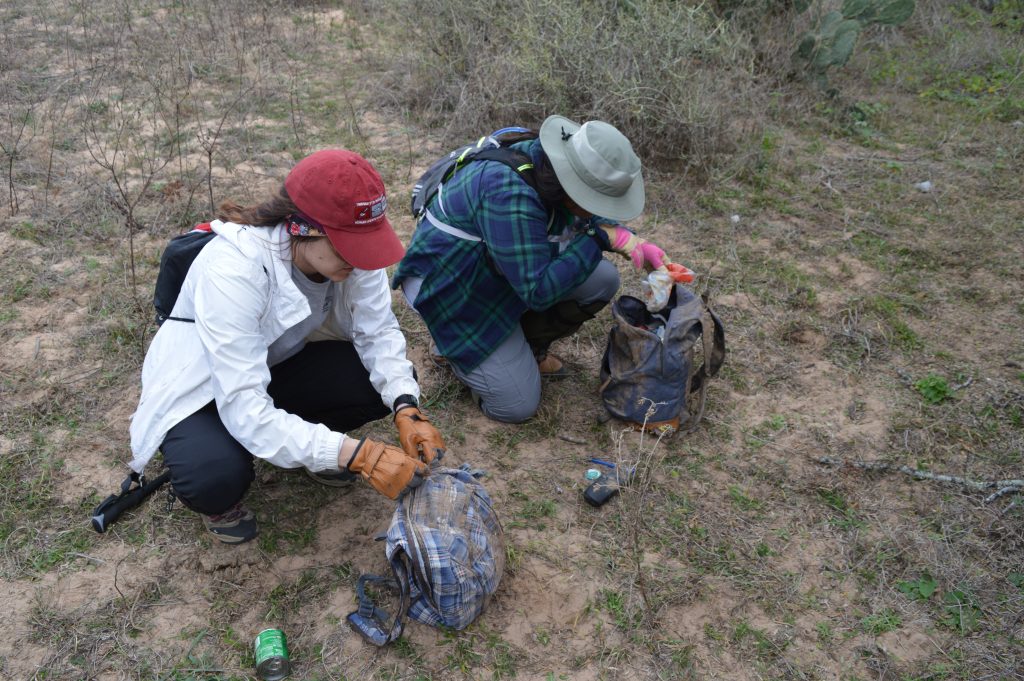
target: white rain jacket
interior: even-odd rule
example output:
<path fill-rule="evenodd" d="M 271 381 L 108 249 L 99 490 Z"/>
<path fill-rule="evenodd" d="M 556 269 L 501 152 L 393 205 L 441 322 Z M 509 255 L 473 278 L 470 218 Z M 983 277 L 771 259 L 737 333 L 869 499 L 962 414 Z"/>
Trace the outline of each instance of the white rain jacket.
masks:
<path fill-rule="evenodd" d="M 311 315 L 307 300 L 291 280 L 290 240 L 284 227 L 255 227 L 215 221 L 210 224 L 219 237 L 208 243 L 192 263 L 171 315 L 197 321 L 193 322 L 166 321 L 158 330 L 144 360 L 140 401 L 131 423 L 132 469 L 141 473 L 172 427 L 214 399 L 226 430 L 252 454 L 285 469 L 303 466 L 313 471 L 338 471 L 338 454 L 345 435 L 276 408 L 267 392 L 271 374 L 267 365 L 268 347 L 289 328 Z M 340 339 L 352 342 L 384 404 L 389 408 L 400 394 L 419 395 L 404 337 L 391 308 L 391 294 L 385 270 L 354 270 L 345 281 L 335 284 L 334 304 L 323 326 L 309 335 L 310 340 Z"/>

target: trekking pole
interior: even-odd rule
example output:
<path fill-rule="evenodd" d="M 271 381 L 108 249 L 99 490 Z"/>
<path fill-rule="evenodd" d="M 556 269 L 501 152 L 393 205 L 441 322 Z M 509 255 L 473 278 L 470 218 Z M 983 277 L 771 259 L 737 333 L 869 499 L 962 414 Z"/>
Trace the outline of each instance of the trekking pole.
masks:
<path fill-rule="evenodd" d="M 122 493 L 115 495 L 110 495 L 93 510 L 91 518 L 92 527 L 99 533 L 103 533 L 127 511 L 138 506 L 147 498 L 170 480 L 170 471 L 166 471 L 153 480 L 148 481 L 142 476 L 134 472 L 122 482 Z M 132 482 L 139 484 L 132 488 Z"/>

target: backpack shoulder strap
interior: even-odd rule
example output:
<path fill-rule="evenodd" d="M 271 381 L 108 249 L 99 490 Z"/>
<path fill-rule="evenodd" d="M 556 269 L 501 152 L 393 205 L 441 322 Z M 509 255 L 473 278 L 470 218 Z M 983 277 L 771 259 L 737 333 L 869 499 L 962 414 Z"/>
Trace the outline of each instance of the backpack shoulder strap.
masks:
<path fill-rule="evenodd" d="M 687 424 L 689 432 L 693 432 L 699 424 L 702 419 L 705 408 L 708 379 L 714 377 L 718 372 L 723 364 L 726 351 L 724 331 L 724 326 L 719 318 L 709 306 L 707 296 L 702 294 L 701 334 L 703 357 L 702 365 L 694 374 L 691 384 L 690 394 L 697 397 L 697 406 Z"/>
<path fill-rule="evenodd" d="M 463 166 L 475 160 L 494 160 L 505 164 L 517 172 L 536 191 L 536 182 L 532 175 L 533 165 L 529 156 L 505 145 L 515 142 L 503 142 L 496 138 L 505 133 L 530 132 L 525 129 L 517 128 L 506 128 L 480 138 L 474 143 L 460 147 L 438 160 L 422 175 L 413 188 L 410 204 L 412 215 L 418 219 L 424 215 L 427 206 L 443 185 L 447 181 Z"/>
<path fill-rule="evenodd" d="M 707 368 L 706 374 L 710 377 L 715 377 L 724 362 L 726 350 L 724 327 L 720 319 L 710 306 L 708 302 L 708 298 L 705 294 L 701 296 L 703 305 L 702 324 L 702 336 L 712 335 L 710 347 L 707 345 L 708 341 L 704 339 L 705 359 L 704 364 Z M 713 332 L 708 335 L 708 331 Z"/>
<path fill-rule="evenodd" d="M 368 642 L 377 646 L 383 646 L 396 640 L 401 636 L 411 602 L 410 583 L 410 576 L 418 574 L 414 557 L 408 554 L 405 547 L 399 544 L 389 560 L 393 575 L 390 579 L 375 575 L 363 575 L 359 577 L 356 587 L 359 608 L 345 617 L 350 626 Z M 372 583 L 396 590 L 399 596 L 398 610 L 388 626 L 389 615 L 387 611 L 375 605 L 365 591 L 365 585 Z M 414 534 L 408 516 L 408 499 L 399 502 L 396 518 L 399 528 L 408 541 L 416 541 L 409 536 Z"/>
<path fill-rule="evenodd" d="M 361 575 L 357 581 L 356 587 L 359 609 L 349 614 L 346 619 L 352 628 L 368 642 L 377 646 L 383 646 L 398 639 L 402 634 L 410 599 L 407 572 L 397 553 L 391 564 L 394 572 L 394 578 L 387 578 L 375 575 Z M 390 625 L 386 624 L 390 618 L 388 612 L 375 605 L 365 591 L 366 585 L 372 583 L 398 590 L 399 594 L 399 607 Z"/>
<path fill-rule="evenodd" d="M 438 183 L 433 193 L 440 197 L 443 192 L 444 181 L 452 176 L 457 168 L 469 162 L 479 160 L 490 160 L 497 161 L 513 169 L 532 189 L 537 190 L 537 183 L 533 172 L 534 166 L 530 157 L 525 153 L 506 147 L 488 147 L 488 148 L 468 150 L 469 154 L 463 153 L 451 173 L 447 174 L 445 179 Z M 425 202 L 422 212 L 422 219 L 437 229 L 457 238 L 475 242 L 483 242 L 482 238 L 455 227 L 441 220 L 425 207 Z M 439 198 L 439 206 L 443 212 L 443 200 Z"/>
<path fill-rule="evenodd" d="M 531 158 L 525 153 L 506 147 L 498 147 L 496 148 L 485 148 L 474 154 L 471 160 L 491 160 L 500 162 L 514 170 L 532 189 L 537 190 L 537 183 L 533 172 L 534 166 Z"/>

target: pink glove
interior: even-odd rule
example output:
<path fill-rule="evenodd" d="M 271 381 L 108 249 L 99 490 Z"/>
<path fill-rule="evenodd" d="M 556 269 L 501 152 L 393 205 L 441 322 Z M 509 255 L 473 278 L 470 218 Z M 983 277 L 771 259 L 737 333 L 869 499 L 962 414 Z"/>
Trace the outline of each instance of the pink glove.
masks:
<path fill-rule="evenodd" d="M 639 237 L 621 225 L 613 225 L 603 224 L 598 227 L 606 235 L 609 245 L 608 249 L 630 258 L 637 269 L 651 271 L 664 267 L 668 260 L 664 251 L 658 246 Z"/>
<path fill-rule="evenodd" d="M 634 266 L 638 269 L 643 269 L 649 272 L 654 270 L 663 268 L 668 260 L 664 251 L 656 245 L 648 241 L 640 239 L 640 243 L 636 246 L 630 254 Z"/>

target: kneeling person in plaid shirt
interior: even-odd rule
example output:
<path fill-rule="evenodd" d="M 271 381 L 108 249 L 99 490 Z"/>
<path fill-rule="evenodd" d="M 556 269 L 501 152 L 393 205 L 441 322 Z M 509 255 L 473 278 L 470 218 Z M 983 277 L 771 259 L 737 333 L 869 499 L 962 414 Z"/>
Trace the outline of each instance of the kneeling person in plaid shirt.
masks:
<path fill-rule="evenodd" d="M 627 138 L 610 124 L 594 120 L 581 125 L 560 116 L 546 118 L 539 131 L 514 132 L 520 139 L 499 136 L 502 143 L 531 157 L 535 189 L 516 170 L 496 160 L 478 160 L 462 166 L 439 188 L 418 224 L 411 243 L 392 280 L 392 287 L 401 287 L 410 305 L 423 317 L 436 346 L 434 359 L 446 361 L 459 379 L 468 386 L 486 416 L 502 422 L 523 422 L 535 414 L 540 403 L 541 378 L 565 376 L 562 361 L 547 351 L 554 340 L 573 334 L 611 300 L 620 286 L 618 269 L 601 254 L 610 250 L 630 258 L 636 267 L 650 271 L 666 265 L 665 252 L 617 223 L 638 217 L 644 207 L 644 191 L 640 162 Z"/>

